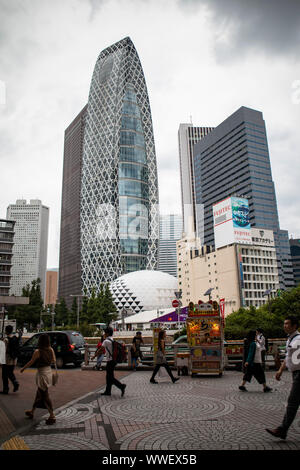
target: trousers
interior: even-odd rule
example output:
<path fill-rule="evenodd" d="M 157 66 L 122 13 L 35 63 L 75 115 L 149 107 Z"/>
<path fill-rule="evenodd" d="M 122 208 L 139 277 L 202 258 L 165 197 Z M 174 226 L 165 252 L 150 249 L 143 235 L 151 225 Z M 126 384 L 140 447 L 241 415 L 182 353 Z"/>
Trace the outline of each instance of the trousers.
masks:
<path fill-rule="evenodd" d="M 165 367 L 166 370 L 172 381 L 174 381 L 174 377 L 170 368 L 167 362 L 160 364 L 156 364 L 152 375 L 151 380 L 155 380 L 154 379 L 157 373 L 161 366 Z"/>
<path fill-rule="evenodd" d="M 112 361 L 107 361 L 106 366 L 106 388 L 105 392 L 110 394 L 111 392 L 112 385 L 114 385 L 118 388 L 122 390 L 123 386 L 114 376 L 114 370 L 116 365 L 115 361 L 111 360 Z"/>
<path fill-rule="evenodd" d="M 282 425 L 279 427 L 285 431 L 287 431 L 291 425 L 297 413 L 300 403 L 300 370 L 292 372 L 293 376 L 293 381 L 291 390 L 289 395 L 288 400 L 286 411 L 283 420 Z"/>
<path fill-rule="evenodd" d="M 9 379 L 14 385 L 18 384 L 18 383 L 14 374 L 14 365 L 9 365 L 3 364 L 2 367 L 2 374 L 3 390 L 4 392 L 8 392 L 9 390 Z"/>

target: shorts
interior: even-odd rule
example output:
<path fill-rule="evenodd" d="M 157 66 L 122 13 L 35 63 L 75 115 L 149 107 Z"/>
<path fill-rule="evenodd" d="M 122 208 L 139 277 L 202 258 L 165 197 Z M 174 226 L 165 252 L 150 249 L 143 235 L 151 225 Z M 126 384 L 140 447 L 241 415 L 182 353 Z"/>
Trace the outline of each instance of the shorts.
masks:
<path fill-rule="evenodd" d="M 263 384 L 266 382 L 265 375 L 263 368 L 261 363 L 253 363 L 252 365 L 247 367 L 243 379 L 244 381 L 251 382 L 253 375 L 259 384 Z"/>

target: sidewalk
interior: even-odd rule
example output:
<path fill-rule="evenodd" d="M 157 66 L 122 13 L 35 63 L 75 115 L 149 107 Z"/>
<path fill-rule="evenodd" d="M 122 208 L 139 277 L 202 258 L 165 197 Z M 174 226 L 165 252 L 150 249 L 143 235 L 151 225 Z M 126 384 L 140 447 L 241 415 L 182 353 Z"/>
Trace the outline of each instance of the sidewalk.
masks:
<path fill-rule="evenodd" d="M 300 418 L 299 413 L 293 424 L 286 441 L 277 440 L 265 432 L 265 427 L 273 428 L 280 424 L 285 410 L 285 405 L 291 384 L 290 374 L 285 372 L 280 382 L 275 381 L 273 372 L 266 372 L 267 382 L 273 389 L 273 393 L 263 393 L 262 388 L 255 381 L 247 386 L 249 392 L 239 392 L 238 387 L 241 381 L 242 374 L 234 371 L 226 371 L 222 377 L 181 377 L 177 384 L 172 384 L 169 378 L 158 378 L 159 385 L 149 383 L 151 371 L 139 371 L 132 373 L 123 373 L 122 382 L 127 384 L 125 395 L 121 398 L 119 389 L 113 388 L 112 397 L 100 396 L 100 387 L 95 386 L 94 390 L 56 409 L 56 425 L 46 426 L 44 420 L 35 424 L 29 429 L 18 432 L 17 437 L 23 445 L 32 450 L 203 450 L 300 450 Z M 97 374 L 94 372 L 78 371 L 84 378 L 84 374 Z M 8 447 L 7 442 L 2 444 L 2 450 Z"/>

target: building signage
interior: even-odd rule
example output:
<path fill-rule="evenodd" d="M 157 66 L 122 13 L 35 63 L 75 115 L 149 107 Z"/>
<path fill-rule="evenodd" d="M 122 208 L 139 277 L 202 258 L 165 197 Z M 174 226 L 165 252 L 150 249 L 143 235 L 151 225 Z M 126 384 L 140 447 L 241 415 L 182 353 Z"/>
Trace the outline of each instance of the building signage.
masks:
<path fill-rule="evenodd" d="M 251 232 L 248 199 L 237 197 L 230 197 L 212 206 L 213 208 L 214 227 L 215 243 L 215 247 L 218 248 L 234 243 L 242 243 L 251 244 L 252 242 Z"/>

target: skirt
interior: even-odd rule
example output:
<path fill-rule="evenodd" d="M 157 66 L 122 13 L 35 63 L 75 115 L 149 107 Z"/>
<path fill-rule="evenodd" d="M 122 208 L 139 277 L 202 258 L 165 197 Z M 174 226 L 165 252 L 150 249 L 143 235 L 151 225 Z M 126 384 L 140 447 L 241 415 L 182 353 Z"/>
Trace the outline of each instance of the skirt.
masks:
<path fill-rule="evenodd" d="M 38 368 L 36 375 L 36 383 L 37 387 L 44 391 L 46 391 L 52 384 L 52 371 L 51 366 L 46 366 L 48 367 L 44 367 Z"/>

